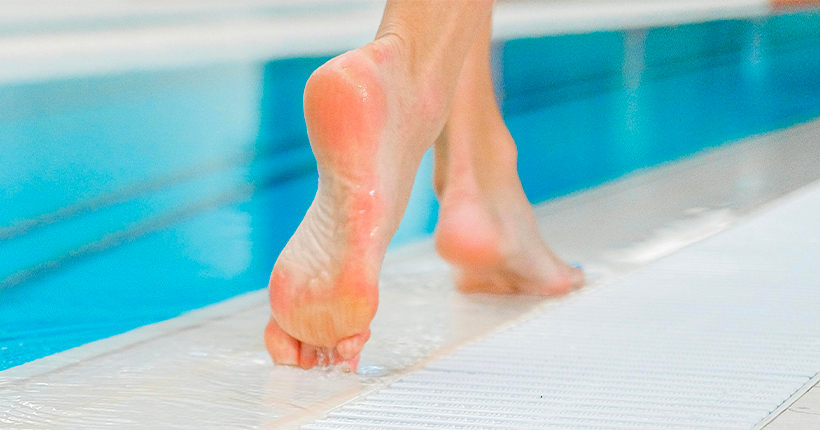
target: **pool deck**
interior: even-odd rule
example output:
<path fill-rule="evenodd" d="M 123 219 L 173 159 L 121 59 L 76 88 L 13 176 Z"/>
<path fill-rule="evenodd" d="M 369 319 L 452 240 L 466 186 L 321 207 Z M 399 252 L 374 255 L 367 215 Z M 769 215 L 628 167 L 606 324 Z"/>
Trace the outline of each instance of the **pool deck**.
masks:
<path fill-rule="evenodd" d="M 471 341 L 519 320 L 526 314 L 564 299 L 541 300 L 525 297 L 464 296 L 454 291 L 447 266 L 435 256 L 430 242 L 421 242 L 389 253 L 381 280 L 381 306 L 373 325 L 373 336 L 363 353 L 359 375 L 315 370 L 310 372 L 272 366 L 262 343 L 262 330 L 269 315 L 266 292 L 258 291 L 172 319 L 31 362 L 0 373 L 0 422 L 27 428 L 95 428 L 116 425 L 120 428 L 143 428 L 153 425 L 169 428 L 293 428 L 322 417 L 330 410 L 380 388 Z M 625 276 L 662 257 L 720 232 L 763 210 L 777 206 L 780 200 L 820 180 L 820 120 L 748 139 L 669 164 L 633 174 L 625 178 L 536 207 L 543 234 L 562 256 L 585 265 L 593 289 Z M 781 412 L 765 429 L 815 429 L 820 427 L 820 387 L 814 387 Z"/>

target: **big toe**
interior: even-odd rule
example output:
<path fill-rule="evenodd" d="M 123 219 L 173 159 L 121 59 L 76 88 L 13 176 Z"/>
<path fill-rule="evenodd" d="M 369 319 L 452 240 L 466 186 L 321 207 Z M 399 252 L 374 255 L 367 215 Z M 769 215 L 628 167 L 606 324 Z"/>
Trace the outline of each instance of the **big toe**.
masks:
<path fill-rule="evenodd" d="M 580 288 L 586 283 L 584 273 L 581 269 L 567 265 L 561 261 L 557 268 L 551 270 L 549 275 L 544 277 L 537 285 L 535 289 L 539 295 L 554 296 L 558 296 L 563 295 Z"/>
<path fill-rule="evenodd" d="M 368 328 L 363 332 L 349 337 L 342 340 L 337 344 L 336 349 L 338 353 L 344 360 L 348 361 L 358 357 L 363 349 L 364 345 L 370 337 L 370 329 Z"/>
<path fill-rule="evenodd" d="M 583 287 L 586 283 L 586 276 L 583 270 L 579 267 L 570 267 L 570 271 L 571 289 L 577 289 Z"/>

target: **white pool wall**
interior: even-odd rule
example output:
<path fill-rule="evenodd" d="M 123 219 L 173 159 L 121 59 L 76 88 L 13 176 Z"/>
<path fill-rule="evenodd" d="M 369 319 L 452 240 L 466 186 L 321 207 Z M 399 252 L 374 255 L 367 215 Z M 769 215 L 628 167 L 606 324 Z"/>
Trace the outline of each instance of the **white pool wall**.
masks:
<path fill-rule="evenodd" d="M 372 39 L 381 17 L 384 1 L 310 1 L 307 5 L 289 0 L 259 0 L 232 4 L 220 2 L 175 2 L 168 5 L 148 5 L 129 2 L 72 2 L 73 8 L 57 3 L 11 1 L 0 4 L 0 25 L 16 30 L 0 34 L 0 84 L 15 83 L 166 68 L 192 67 L 217 63 L 262 62 L 278 58 L 331 55 L 363 45 Z M 771 9 L 768 0 L 724 0 L 719 2 L 703 0 L 646 0 L 640 1 L 600 0 L 587 1 L 499 2 L 495 16 L 495 34 L 497 38 L 512 38 L 648 27 L 766 15 Z"/>

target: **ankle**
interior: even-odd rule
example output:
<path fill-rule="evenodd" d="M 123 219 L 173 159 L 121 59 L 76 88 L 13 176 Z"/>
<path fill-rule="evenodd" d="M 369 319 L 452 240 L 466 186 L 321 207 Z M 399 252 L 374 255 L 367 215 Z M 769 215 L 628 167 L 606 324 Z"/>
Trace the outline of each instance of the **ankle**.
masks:
<path fill-rule="evenodd" d="M 448 88 L 453 87 L 452 83 L 447 82 L 447 77 L 440 69 L 436 63 L 436 57 L 428 58 L 418 53 L 413 38 L 396 25 L 382 27 L 374 42 L 369 45 L 374 61 L 378 65 L 391 62 L 391 68 L 401 86 L 405 88 L 409 94 L 409 99 L 404 100 L 411 106 L 414 118 L 443 127 L 444 120 L 449 109 Z"/>
<path fill-rule="evenodd" d="M 401 36 L 400 32 L 392 31 L 388 31 L 384 32 L 380 31 L 374 41 L 364 47 L 370 54 L 374 62 L 378 65 L 383 65 L 389 63 L 393 65 L 406 65 L 409 61 L 411 57 L 408 51 L 410 46 L 407 42 L 406 37 Z"/>
<path fill-rule="evenodd" d="M 497 185 L 508 185 L 512 180 L 513 184 L 518 181 L 517 163 L 518 159 L 518 152 L 514 141 L 502 120 L 489 117 L 483 121 L 479 119 L 483 116 L 478 114 L 479 121 L 462 122 L 458 121 L 448 121 L 446 134 L 448 139 L 448 145 L 468 149 L 464 151 L 457 151 L 464 156 L 469 154 L 473 168 L 469 169 L 476 177 L 479 182 L 501 182 Z M 452 167 L 447 171 L 452 173 Z M 447 160 L 451 163 L 455 160 Z"/>

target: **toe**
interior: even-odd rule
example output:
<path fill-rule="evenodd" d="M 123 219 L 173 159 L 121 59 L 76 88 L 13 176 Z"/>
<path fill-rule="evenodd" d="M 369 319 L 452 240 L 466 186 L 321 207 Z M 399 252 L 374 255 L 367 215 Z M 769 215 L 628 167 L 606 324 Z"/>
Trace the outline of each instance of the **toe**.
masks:
<path fill-rule="evenodd" d="M 299 364 L 299 360 L 300 342 L 289 335 L 282 330 L 273 318 L 271 318 L 265 330 L 264 340 L 269 353 L 275 364 L 284 365 L 290 365 L 294 366 Z"/>
<path fill-rule="evenodd" d="M 321 348 L 301 342 L 284 332 L 272 317 L 265 330 L 264 338 L 265 344 L 275 364 L 282 365 L 298 366 L 304 369 L 308 369 L 318 366 L 342 365 L 352 371 L 356 371 L 360 357 L 360 353 L 365 343 L 369 340 L 371 332 L 369 328 L 363 332 L 344 339 L 337 344 L 336 350 Z"/>
<path fill-rule="evenodd" d="M 337 344 L 336 349 L 340 356 L 346 361 L 358 356 L 363 348 L 365 344 L 370 337 L 370 330 L 369 328 L 361 333 L 349 337 L 342 340 Z"/>
<path fill-rule="evenodd" d="M 355 372 L 357 369 L 360 359 L 360 355 L 356 355 L 356 356 L 350 359 L 344 361 L 343 365 L 348 367 L 350 371 Z"/>
<path fill-rule="evenodd" d="M 317 347 L 302 342 L 300 350 L 299 355 L 298 365 L 304 369 L 309 369 L 315 367 L 318 363 L 318 352 Z"/>
<path fill-rule="evenodd" d="M 572 289 L 576 289 L 580 288 L 586 284 L 585 274 L 582 269 L 576 267 L 572 267 L 571 270 L 570 277 L 572 284 Z"/>

